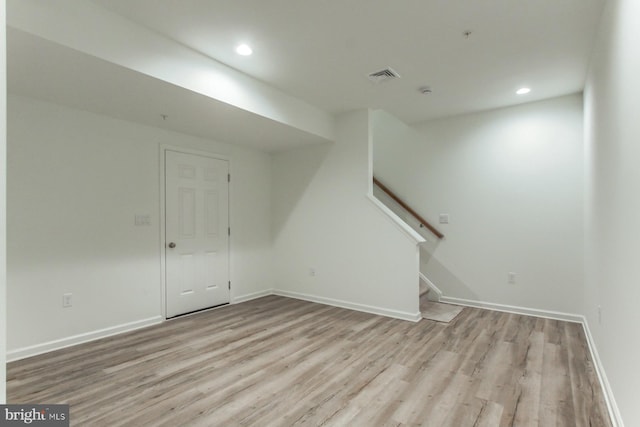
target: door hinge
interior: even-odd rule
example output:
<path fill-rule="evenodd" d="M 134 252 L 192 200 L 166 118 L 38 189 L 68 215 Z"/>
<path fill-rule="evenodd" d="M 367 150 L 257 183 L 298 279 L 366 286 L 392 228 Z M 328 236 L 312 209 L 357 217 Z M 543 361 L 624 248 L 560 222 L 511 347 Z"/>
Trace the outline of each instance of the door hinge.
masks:
<path fill-rule="evenodd" d="M 228 286 L 229 291 L 231 287 L 231 283 L 229 280 L 228 285 Z"/>
<path fill-rule="evenodd" d="M 229 172 L 228 174 L 228 182 L 232 181 L 231 180 L 231 176 Z"/>

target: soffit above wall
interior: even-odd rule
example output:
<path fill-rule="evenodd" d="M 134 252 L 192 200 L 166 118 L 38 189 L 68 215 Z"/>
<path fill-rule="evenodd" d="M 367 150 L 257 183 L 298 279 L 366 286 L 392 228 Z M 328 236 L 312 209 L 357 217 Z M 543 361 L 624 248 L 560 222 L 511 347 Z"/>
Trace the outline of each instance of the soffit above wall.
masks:
<path fill-rule="evenodd" d="M 384 109 L 409 124 L 433 118 L 518 104 L 582 91 L 598 23 L 605 0 L 457 0 L 453 1 L 419 0 L 394 1 L 384 0 L 315 1 L 281 0 L 270 2 L 259 0 L 230 1 L 226 0 L 93 0 L 103 7 L 320 108 L 335 114 L 361 108 Z M 402 78 L 376 85 L 367 80 L 367 74 L 391 66 Z M 254 54 L 250 57 L 241 57 L 234 52 L 234 47 L 241 42 L 252 44 Z M 517 97 L 514 91 L 523 85 L 531 86 L 532 92 L 525 97 Z M 427 84 L 433 91 L 425 96 L 418 89 Z"/>
<path fill-rule="evenodd" d="M 179 132 L 272 152 L 308 144 L 326 142 L 326 139 L 308 133 L 157 79 L 56 44 L 15 29 L 8 29 L 8 91 L 12 93 L 56 103 L 113 117 Z M 161 115 L 167 116 L 165 121 Z"/>

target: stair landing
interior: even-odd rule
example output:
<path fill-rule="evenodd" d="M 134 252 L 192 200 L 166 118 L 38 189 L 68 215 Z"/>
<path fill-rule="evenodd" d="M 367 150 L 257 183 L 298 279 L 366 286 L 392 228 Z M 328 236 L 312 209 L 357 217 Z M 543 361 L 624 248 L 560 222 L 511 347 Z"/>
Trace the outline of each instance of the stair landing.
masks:
<path fill-rule="evenodd" d="M 429 289 L 422 283 L 420 283 L 420 310 L 423 318 L 429 320 L 448 323 L 454 319 L 463 309 L 463 307 L 454 305 L 441 303 L 429 300 L 428 297 Z"/>

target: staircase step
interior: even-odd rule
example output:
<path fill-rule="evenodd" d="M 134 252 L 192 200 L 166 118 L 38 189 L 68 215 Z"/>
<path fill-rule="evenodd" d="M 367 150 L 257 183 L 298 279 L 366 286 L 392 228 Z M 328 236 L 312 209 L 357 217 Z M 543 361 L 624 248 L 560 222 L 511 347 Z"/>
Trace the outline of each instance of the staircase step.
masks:
<path fill-rule="evenodd" d="M 430 289 L 429 288 L 424 282 L 420 281 L 419 288 L 419 294 L 421 297 L 429 292 Z"/>

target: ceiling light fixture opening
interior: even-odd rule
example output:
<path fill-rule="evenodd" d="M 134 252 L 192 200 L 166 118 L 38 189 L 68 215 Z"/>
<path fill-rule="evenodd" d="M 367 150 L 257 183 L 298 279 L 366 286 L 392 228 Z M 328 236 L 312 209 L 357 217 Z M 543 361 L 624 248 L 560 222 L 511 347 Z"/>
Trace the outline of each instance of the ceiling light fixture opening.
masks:
<path fill-rule="evenodd" d="M 530 91 L 531 93 L 531 89 L 526 87 L 525 87 L 518 89 L 516 92 L 517 95 L 524 95 L 529 93 Z"/>
<path fill-rule="evenodd" d="M 253 52 L 252 48 L 246 44 L 241 44 L 236 47 L 236 53 L 242 56 L 250 56 Z"/>

